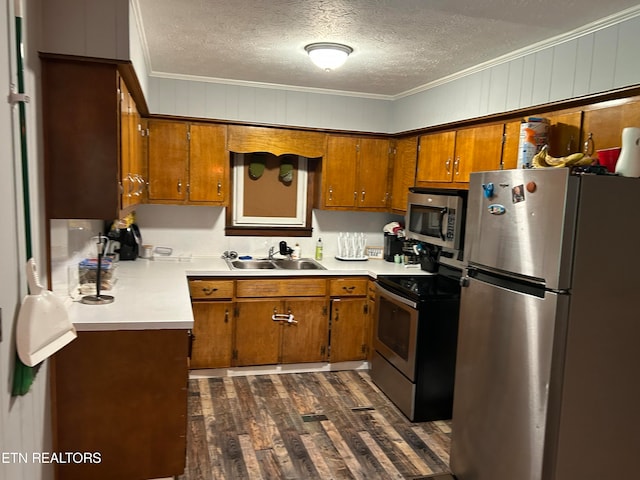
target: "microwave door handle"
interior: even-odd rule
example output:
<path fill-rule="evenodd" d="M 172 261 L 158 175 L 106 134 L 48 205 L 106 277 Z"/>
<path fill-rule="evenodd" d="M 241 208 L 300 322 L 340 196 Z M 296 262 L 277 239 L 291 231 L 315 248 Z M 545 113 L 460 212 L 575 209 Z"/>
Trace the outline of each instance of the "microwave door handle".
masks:
<path fill-rule="evenodd" d="M 441 239 L 443 242 L 446 238 L 445 234 L 443 232 L 444 222 L 444 218 L 448 210 L 446 207 L 440 210 L 439 223 L 439 230 Z"/>

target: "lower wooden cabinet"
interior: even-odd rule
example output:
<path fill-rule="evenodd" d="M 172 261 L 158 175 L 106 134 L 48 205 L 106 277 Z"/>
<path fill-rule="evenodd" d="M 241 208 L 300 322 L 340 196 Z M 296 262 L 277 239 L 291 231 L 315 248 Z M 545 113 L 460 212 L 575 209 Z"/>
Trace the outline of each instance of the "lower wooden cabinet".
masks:
<path fill-rule="evenodd" d="M 194 317 L 194 324 L 190 368 L 221 368 L 246 366 L 322 362 L 337 362 L 367 359 L 370 343 L 371 319 L 367 277 L 324 278 L 274 278 L 260 279 L 243 277 L 236 280 L 193 278 L 189 281 Z"/>
<path fill-rule="evenodd" d="M 77 463 L 73 462 L 55 463 L 56 479 L 61 480 L 81 480 L 146 479 L 178 476 L 184 472 L 186 457 L 187 400 L 188 367 L 187 362 L 189 340 L 187 330 L 121 330 L 113 331 L 79 332 L 77 338 L 51 358 L 52 403 L 54 452 L 97 452 L 100 461 Z"/>
<path fill-rule="evenodd" d="M 353 278 L 334 279 L 330 281 L 331 303 L 331 319 L 330 362 L 354 361 L 367 359 L 369 348 L 370 326 L 370 313 L 368 295 L 368 279 L 364 277 L 351 277 Z"/>
<path fill-rule="evenodd" d="M 234 303 L 222 301 L 215 302 L 207 301 L 193 301 L 192 306 L 194 317 L 194 327 L 192 333 L 192 343 L 190 368 L 223 368 L 231 366 L 232 358 L 232 342 L 234 307 Z"/>
<path fill-rule="evenodd" d="M 234 328 L 234 280 L 214 280 L 203 278 L 205 279 L 190 279 L 189 284 L 194 320 L 191 342 L 190 368 L 225 368 L 232 366 L 232 339 Z"/>
<path fill-rule="evenodd" d="M 328 316 L 325 298 L 277 299 L 254 301 L 238 301 L 237 306 L 236 331 L 234 358 L 234 366 L 263 365 L 268 364 L 291 363 L 320 362 L 325 360 L 328 340 Z"/>

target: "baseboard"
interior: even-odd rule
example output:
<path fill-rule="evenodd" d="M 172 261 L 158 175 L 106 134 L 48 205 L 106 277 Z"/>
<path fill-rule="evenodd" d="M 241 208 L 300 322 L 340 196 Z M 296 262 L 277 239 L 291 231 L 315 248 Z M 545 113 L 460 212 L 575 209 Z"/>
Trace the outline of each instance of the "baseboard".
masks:
<path fill-rule="evenodd" d="M 327 372 L 345 370 L 369 370 L 369 363 L 366 361 L 352 361 L 346 362 L 329 363 L 327 362 L 272 365 L 224 368 L 220 369 L 203 369 L 191 370 L 189 374 L 190 379 L 237 376 L 300 373 Z"/>

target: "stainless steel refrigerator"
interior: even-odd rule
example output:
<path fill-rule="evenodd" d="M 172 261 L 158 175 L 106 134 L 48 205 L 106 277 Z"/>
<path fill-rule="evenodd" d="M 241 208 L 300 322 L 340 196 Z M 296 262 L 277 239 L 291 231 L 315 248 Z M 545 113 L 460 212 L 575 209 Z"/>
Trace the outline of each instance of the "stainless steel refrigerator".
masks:
<path fill-rule="evenodd" d="M 640 179 L 593 175 L 573 176 L 566 167 L 545 169 L 480 172 L 471 175 L 465 241 L 465 260 L 468 266 L 462 288 L 452 426 L 451 469 L 457 480 L 573 480 L 637 478 L 640 449 Z"/>

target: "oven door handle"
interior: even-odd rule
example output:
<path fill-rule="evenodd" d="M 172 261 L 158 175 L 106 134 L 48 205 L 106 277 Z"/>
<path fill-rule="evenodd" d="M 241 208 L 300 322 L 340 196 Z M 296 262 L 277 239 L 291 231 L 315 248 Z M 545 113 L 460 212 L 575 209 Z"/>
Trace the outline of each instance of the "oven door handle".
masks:
<path fill-rule="evenodd" d="M 417 309 L 418 304 L 406 298 L 395 293 L 390 291 L 379 284 L 377 284 L 379 290 L 381 294 L 404 305 L 408 306 L 412 308 Z"/>

